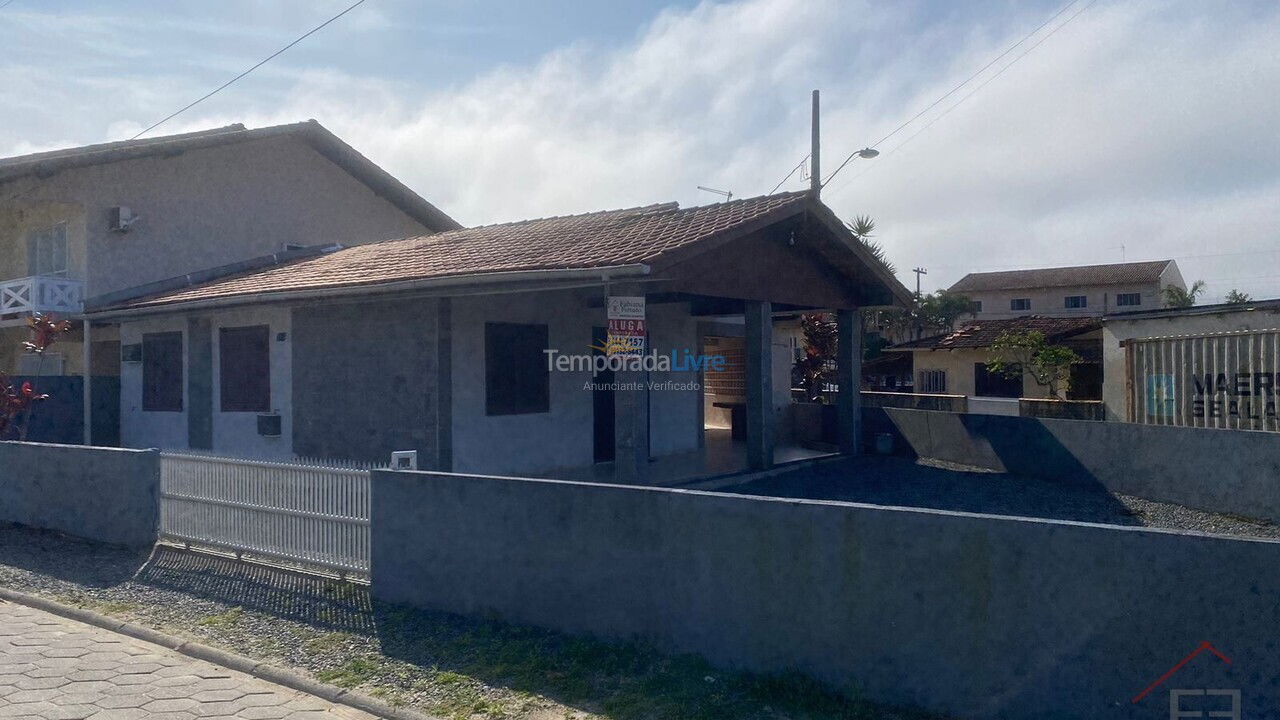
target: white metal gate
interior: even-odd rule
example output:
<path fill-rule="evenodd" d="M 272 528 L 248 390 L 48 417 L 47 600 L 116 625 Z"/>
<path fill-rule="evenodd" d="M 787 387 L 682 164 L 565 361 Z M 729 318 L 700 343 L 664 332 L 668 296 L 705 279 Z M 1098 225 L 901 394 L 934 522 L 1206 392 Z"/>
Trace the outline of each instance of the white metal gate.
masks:
<path fill-rule="evenodd" d="M 161 538 L 321 567 L 342 572 L 369 573 L 370 473 L 367 469 L 329 467 L 167 453 L 161 455 Z"/>

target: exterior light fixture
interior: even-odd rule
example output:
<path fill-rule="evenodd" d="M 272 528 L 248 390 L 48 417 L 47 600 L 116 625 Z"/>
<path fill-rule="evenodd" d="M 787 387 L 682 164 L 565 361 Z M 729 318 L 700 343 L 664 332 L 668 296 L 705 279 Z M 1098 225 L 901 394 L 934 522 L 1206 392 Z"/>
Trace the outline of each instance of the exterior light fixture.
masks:
<path fill-rule="evenodd" d="M 857 153 L 860 158 L 865 159 L 871 159 L 876 157 L 880 154 L 878 150 L 869 147 L 861 150 Z"/>

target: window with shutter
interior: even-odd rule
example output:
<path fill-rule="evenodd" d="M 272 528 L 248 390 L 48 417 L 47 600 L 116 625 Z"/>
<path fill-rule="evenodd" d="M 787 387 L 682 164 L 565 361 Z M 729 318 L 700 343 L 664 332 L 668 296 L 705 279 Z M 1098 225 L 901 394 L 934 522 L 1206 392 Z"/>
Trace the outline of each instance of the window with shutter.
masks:
<path fill-rule="evenodd" d="M 142 352 L 143 356 L 143 390 L 142 405 L 144 411 L 179 412 L 183 411 L 183 383 L 184 379 L 183 334 L 179 332 L 143 334 Z"/>
<path fill-rule="evenodd" d="M 242 327 L 225 327 L 220 329 L 219 339 L 220 373 L 220 406 L 222 412 L 267 412 L 271 411 L 270 390 L 270 327 L 265 325 Z"/>

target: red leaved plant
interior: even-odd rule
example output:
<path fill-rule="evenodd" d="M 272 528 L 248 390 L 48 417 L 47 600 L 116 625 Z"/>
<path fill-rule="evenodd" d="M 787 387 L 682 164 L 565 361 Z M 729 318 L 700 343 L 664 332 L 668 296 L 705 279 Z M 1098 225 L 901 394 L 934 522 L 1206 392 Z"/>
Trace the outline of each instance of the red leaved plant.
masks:
<path fill-rule="evenodd" d="M 0 372 L 0 440 L 9 435 L 16 435 L 19 440 L 26 439 L 33 407 L 37 402 L 47 399 L 49 395 L 37 393 L 31 382 L 26 380 L 16 387 L 9 377 Z M 40 356 L 36 376 L 38 380 L 45 351 L 56 342 L 59 337 L 70 330 L 71 324 L 65 320 L 59 320 L 51 315 L 36 315 L 28 319 L 28 328 L 32 338 L 22 344 L 26 351 Z"/>

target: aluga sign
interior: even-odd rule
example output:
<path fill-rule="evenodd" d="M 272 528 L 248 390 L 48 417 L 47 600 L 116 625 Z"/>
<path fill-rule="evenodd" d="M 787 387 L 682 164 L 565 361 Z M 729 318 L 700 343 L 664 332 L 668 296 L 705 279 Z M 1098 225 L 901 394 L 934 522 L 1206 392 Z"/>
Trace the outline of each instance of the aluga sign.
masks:
<path fill-rule="evenodd" d="M 1132 340 L 1126 343 L 1126 380 L 1129 391 L 1129 420 L 1136 423 L 1280 431 L 1280 329 Z"/>

